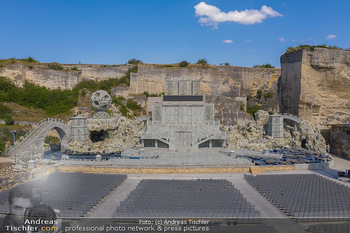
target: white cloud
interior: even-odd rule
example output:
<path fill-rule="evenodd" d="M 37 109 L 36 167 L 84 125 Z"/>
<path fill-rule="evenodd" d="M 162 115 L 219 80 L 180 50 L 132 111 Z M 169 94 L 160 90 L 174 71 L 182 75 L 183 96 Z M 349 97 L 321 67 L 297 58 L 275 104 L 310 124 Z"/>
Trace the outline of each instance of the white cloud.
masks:
<path fill-rule="evenodd" d="M 330 40 L 336 38 L 336 35 L 331 34 L 326 37 L 329 41 Z"/>
<path fill-rule="evenodd" d="M 252 40 L 245 40 L 246 43 L 252 43 L 254 41 Z"/>
<path fill-rule="evenodd" d="M 221 42 L 228 44 L 233 43 L 235 42 L 229 39 L 225 40 L 224 40 Z"/>
<path fill-rule="evenodd" d="M 203 25 L 210 25 L 215 27 L 213 28 L 217 28 L 218 23 L 227 22 L 235 22 L 247 25 L 251 24 L 260 23 L 265 19 L 269 17 L 275 17 L 282 16 L 281 14 L 275 11 L 270 7 L 263 5 L 260 10 L 252 9 L 247 9 L 243 11 L 238 12 L 237 10 L 227 12 L 223 12 L 215 6 L 206 4 L 205 2 L 201 2 L 194 7 L 196 16 L 200 17 L 199 22 Z"/>
<path fill-rule="evenodd" d="M 285 38 L 281 37 L 279 39 L 280 42 L 285 42 L 287 40 Z"/>

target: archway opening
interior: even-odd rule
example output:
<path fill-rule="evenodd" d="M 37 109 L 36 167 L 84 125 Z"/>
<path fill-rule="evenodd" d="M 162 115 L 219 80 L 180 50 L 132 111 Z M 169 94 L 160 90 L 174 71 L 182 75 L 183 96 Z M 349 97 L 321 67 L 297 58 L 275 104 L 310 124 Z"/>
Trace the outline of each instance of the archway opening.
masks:
<path fill-rule="evenodd" d="M 90 134 L 90 140 L 94 143 L 102 141 L 105 141 L 108 137 L 109 139 L 109 135 L 107 131 L 103 130 L 99 131 L 92 131 Z"/>
<path fill-rule="evenodd" d="M 55 128 L 52 128 L 46 135 L 44 141 L 44 150 L 47 151 L 49 150 L 54 151 L 60 151 L 61 149 L 61 139 L 59 134 Z"/>
<path fill-rule="evenodd" d="M 306 148 L 306 139 L 302 140 L 301 144 L 302 148 Z"/>

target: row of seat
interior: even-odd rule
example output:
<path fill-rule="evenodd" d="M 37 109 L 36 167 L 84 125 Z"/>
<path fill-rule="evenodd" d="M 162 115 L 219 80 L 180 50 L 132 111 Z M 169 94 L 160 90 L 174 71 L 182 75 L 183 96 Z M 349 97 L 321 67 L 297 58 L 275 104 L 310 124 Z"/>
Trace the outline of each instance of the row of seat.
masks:
<path fill-rule="evenodd" d="M 62 217 L 77 217 L 82 216 L 93 207 L 97 204 L 113 190 L 123 182 L 127 177 L 126 175 L 110 174 L 75 173 L 65 172 L 57 172 L 49 175 L 21 185 L 22 186 L 31 186 L 33 190 L 36 190 L 37 192 L 42 194 L 42 203 L 49 205 L 53 208 L 61 211 Z M 0 192 L 0 213 L 8 213 L 8 208 L 7 197 L 10 190 Z"/>
<path fill-rule="evenodd" d="M 250 204 L 236 188 L 227 180 L 142 180 L 134 190 L 130 194 L 126 200 L 124 200 L 116 210 L 115 217 L 205 217 L 255 217 L 259 216 L 259 212 L 255 210 L 254 206 Z"/>
<path fill-rule="evenodd" d="M 315 174 L 294 174 L 292 175 L 259 175 L 255 176 L 251 175 L 245 175 L 244 179 L 258 191 L 262 195 L 272 202 L 277 207 L 288 214 L 290 216 L 297 219 L 300 218 L 302 222 L 314 218 L 337 219 L 342 218 L 346 218 L 350 219 L 350 199 L 348 198 L 350 195 L 350 188 L 347 187 Z"/>

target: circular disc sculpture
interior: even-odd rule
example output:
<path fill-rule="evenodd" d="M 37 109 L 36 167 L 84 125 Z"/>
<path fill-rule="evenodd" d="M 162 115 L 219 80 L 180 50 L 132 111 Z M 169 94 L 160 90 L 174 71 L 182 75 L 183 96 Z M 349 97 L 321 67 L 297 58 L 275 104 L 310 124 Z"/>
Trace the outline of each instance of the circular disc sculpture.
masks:
<path fill-rule="evenodd" d="M 95 113 L 93 116 L 93 118 L 99 118 L 97 119 L 104 118 L 110 118 L 109 114 L 107 113 L 107 109 L 111 106 L 112 100 L 111 96 L 105 91 L 103 90 L 99 90 L 95 92 L 94 92 L 91 97 L 91 103 L 94 109 L 95 109 Z"/>

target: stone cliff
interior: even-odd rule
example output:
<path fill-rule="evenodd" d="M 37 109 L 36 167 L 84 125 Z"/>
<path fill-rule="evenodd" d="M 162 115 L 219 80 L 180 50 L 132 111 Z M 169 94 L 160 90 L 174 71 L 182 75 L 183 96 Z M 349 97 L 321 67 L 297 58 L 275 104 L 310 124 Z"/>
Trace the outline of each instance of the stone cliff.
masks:
<path fill-rule="evenodd" d="M 280 112 L 291 113 L 299 116 L 303 119 L 310 121 L 313 125 L 317 125 L 323 128 L 329 123 L 343 123 L 350 122 L 350 51 L 344 50 L 321 48 L 315 48 L 311 50 L 306 49 L 283 54 L 281 57 L 281 75 L 278 86 Z"/>
<path fill-rule="evenodd" d="M 207 95 L 220 95 L 232 97 L 245 96 L 255 94 L 257 90 L 263 88 L 267 89 L 280 77 L 280 69 L 271 69 L 253 68 L 229 66 L 191 67 L 182 68 L 176 67 L 158 68 L 160 67 L 149 65 L 139 65 L 138 72 L 131 74 L 130 87 L 130 92 L 133 94 L 138 94 L 146 91 L 150 93 L 160 93 L 165 92 L 165 79 L 171 77 L 193 77 L 196 79 L 201 81 L 201 94 Z"/>
<path fill-rule="evenodd" d="M 309 121 L 305 120 L 301 121 L 300 125 L 294 127 L 287 125 L 284 129 L 284 138 L 274 138 L 267 135 L 267 127 L 269 119 L 269 113 L 265 111 L 259 110 L 255 115 L 255 120 L 247 123 L 242 123 L 231 126 L 225 126 L 225 130 L 229 133 L 227 134 L 226 147 L 230 149 L 238 149 L 243 148 L 252 150 L 261 151 L 265 148 L 275 148 L 289 146 L 293 148 L 304 148 L 313 151 L 319 151 L 326 154 L 326 141 L 322 136 L 318 127 L 314 127 Z"/>
<path fill-rule="evenodd" d="M 127 99 L 131 95 L 138 95 L 147 92 L 152 94 L 165 92 L 165 79 L 171 77 L 193 77 L 201 82 L 201 94 L 206 96 L 206 102 L 214 102 L 215 106 L 215 118 L 219 119 L 224 125 L 230 125 L 251 120 L 253 118 L 245 112 L 247 105 L 247 96 L 255 96 L 258 90 L 265 90 L 269 92 L 276 93 L 277 81 L 280 75 L 280 69 L 252 68 L 244 67 L 226 66 L 202 65 L 192 64 L 187 67 L 182 68 L 174 66 L 170 67 L 164 65 L 148 64 L 139 64 L 137 73 L 130 73 L 130 87 L 126 86 L 113 87 L 111 95 L 116 96 L 122 96 Z M 71 89 L 80 82 L 86 80 L 97 80 L 112 78 L 121 78 L 133 65 L 117 65 L 59 64 L 64 70 L 50 70 L 47 63 L 36 63 L 31 65 L 24 63 L 7 64 L 0 68 L 0 75 L 8 78 L 13 81 L 17 86 L 21 87 L 26 80 L 51 89 Z M 273 96 L 270 106 L 263 105 L 264 109 L 273 112 L 278 112 L 277 97 Z M 257 103 L 251 103 L 252 106 Z"/>
<path fill-rule="evenodd" d="M 280 75 L 280 69 L 273 69 L 253 68 L 229 66 L 199 66 L 193 65 L 184 68 L 174 67 L 162 67 L 159 65 L 143 64 L 138 66 L 138 73 L 131 73 L 130 84 L 130 94 L 141 94 L 145 91 L 152 93 L 161 93 L 165 92 L 165 79 L 168 77 L 194 77 L 202 82 L 201 94 L 218 95 L 222 95 L 232 97 L 254 95 L 258 89 L 264 88 L 268 88 L 277 80 Z M 64 89 L 72 89 L 75 85 L 84 80 L 95 80 L 111 78 L 119 78 L 125 75 L 131 65 L 111 65 L 67 64 L 60 64 L 65 70 L 52 70 L 48 68 L 48 64 L 42 63 L 36 64 L 29 66 L 23 63 L 15 63 L 17 64 L 7 65 L 0 68 L 0 76 L 6 77 L 15 82 L 19 86 L 23 86 L 25 79 L 41 86 L 53 89 L 59 88 Z M 75 70 L 70 69 L 75 68 Z"/>
<path fill-rule="evenodd" d="M 44 86 L 51 89 L 55 89 L 59 88 L 64 89 L 72 89 L 75 85 L 84 80 L 96 80 L 108 78 L 119 78 L 125 75 L 125 72 L 132 66 L 128 65 L 92 65 L 82 64 L 70 65 L 60 64 L 65 70 L 54 70 L 48 69 L 47 64 L 36 64 L 31 67 L 21 63 L 16 64 L 3 66 L 0 70 L 0 75 L 8 78 L 14 81 L 16 85 L 20 87 L 24 85 L 25 79 L 41 86 Z M 76 67 L 77 71 L 70 69 Z"/>

